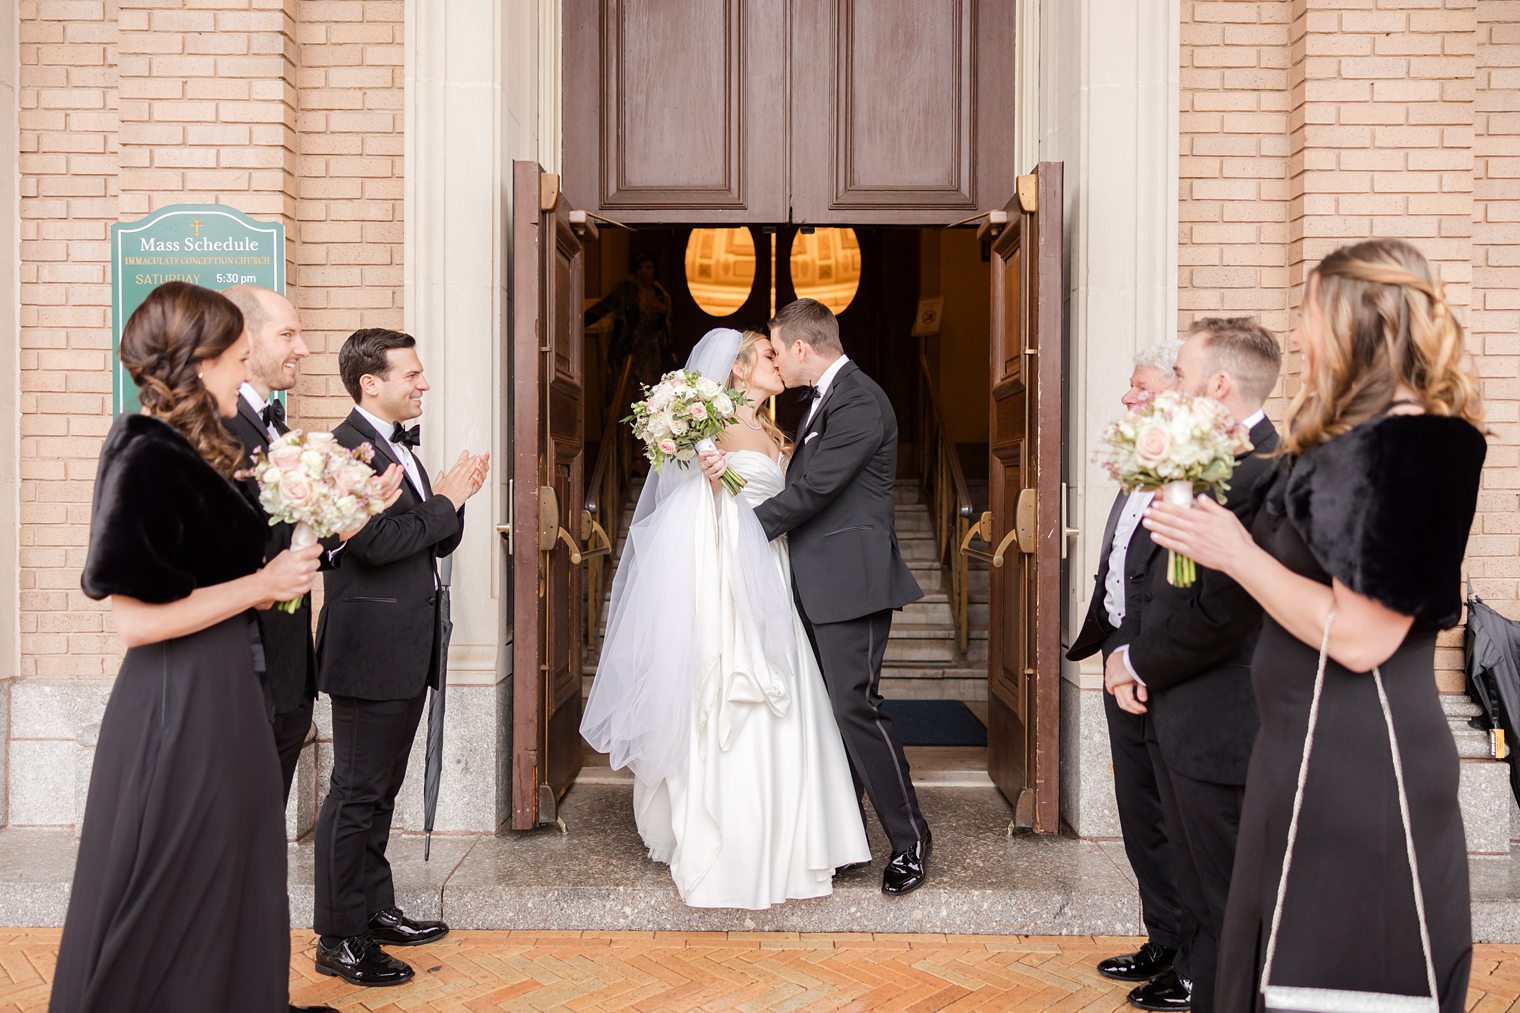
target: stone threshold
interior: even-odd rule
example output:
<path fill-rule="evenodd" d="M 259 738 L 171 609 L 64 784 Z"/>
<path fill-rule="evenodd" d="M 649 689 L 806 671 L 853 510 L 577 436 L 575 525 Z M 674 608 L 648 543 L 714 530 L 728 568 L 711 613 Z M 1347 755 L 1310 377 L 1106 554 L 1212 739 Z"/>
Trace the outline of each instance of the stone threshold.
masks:
<path fill-rule="evenodd" d="M 877 861 L 872 869 L 837 879 L 832 897 L 782 904 L 765 911 L 689 909 L 681 903 L 665 867 L 646 860 L 633 824 L 627 784 L 578 784 L 561 807 L 565 828 L 548 827 L 524 835 L 434 835 L 431 861 L 423 863 L 421 835 L 397 834 L 389 849 L 401 906 L 417 917 L 442 917 L 459 929 L 859 932 L 1134 936 L 1142 931 L 1138 895 L 1122 848 L 1117 842 L 1008 834 L 1009 808 L 995 788 L 924 786 L 919 795 L 936 833 L 929 883 L 912 895 L 890 899 L 880 892 L 878 879 L 887 844 L 874 825 L 869 829 Z M 49 927 L 63 923 L 77 842 L 69 831 L 18 828 L 0 831 L 0 926 Z M 1520 942 L 1520 855 L 1472 859 L 1475 942 Z M 309 839 L 290 847 L 290 895 L 295 926 L 308 926 L 313 902 L 312 845 Z"/>

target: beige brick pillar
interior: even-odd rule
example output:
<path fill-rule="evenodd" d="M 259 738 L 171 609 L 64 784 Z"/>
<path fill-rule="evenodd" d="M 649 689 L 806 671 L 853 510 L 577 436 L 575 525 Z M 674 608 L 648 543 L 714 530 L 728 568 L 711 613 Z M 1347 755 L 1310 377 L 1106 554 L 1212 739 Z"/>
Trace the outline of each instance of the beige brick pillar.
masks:
<path fill-rule="evenodd" d="M 1406 239 L 1419 247 L 1438 269 L 1450 301 L 1465 316 L 1472 297 L 1475 155 L 1474 148 L 1477 0 L 1449 0 L 1444 7 L 1414 9 L 1402 0 L 1294 0 L 1289 238 L 1288 260 L 1296 305 L 1306 275 L 1322 257 L 1344 243 L 1369 237 Z M 1461 637 L 1456 631 L 1443 636 L 1435 665 L 1442 690 L 1461 690 Z M 1489 556 L 1513 557 L 1520 542 L 1514 535 L 1486 535 L 1480 522 L 1469 544 L 1469 556 L 1480 568 Z M 1511 449 L 1497 448 L 1490 453 L 1490 470 L 1516 463 Z"/>
<path fill-rule="evenodd" d="M 19 386 L 18 323 L 18 272 L 10 267 L 0 272 L 0 360 L 0 574 L 5 575 L 0 581 L 0 827 L 8 824 L 7 755 L 9 751 L 11 690 L 20 668 L 20 644 L 17 574 L 19 526 L 19 473 L 20 445 L 18 419 Z M 15 0 L 0 0 L 0 165 L 11 166 L 18 164 L 19 131 L 17 122 L 19 17 Z M 0 264 L 19 265 L 20 253 L 16 211 L 18 204 L 17 173 L 8 170 L 0 178 Z"/>

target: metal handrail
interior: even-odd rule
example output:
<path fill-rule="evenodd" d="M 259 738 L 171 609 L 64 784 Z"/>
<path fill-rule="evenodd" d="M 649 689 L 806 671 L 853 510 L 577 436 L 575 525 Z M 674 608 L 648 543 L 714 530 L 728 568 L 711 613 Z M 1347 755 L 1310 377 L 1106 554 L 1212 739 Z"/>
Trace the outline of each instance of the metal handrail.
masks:
<path fill-rule="evenodd" d="M 955 446 L 946 429 L 927 354 L 920 352 L 920 422 L 923 433 L 919 480 L 928 497 L 928 506 L 935 534 L 937 559 L 950 570 L 950 596 L 959 650 L 964 655 L 969 645 L 969 559 L 959 550 L 972 527 L 974 508 Z"/>
<path fill-rule="evenodd" d="M 586 487 L 582 537 L 583 544 L 589 544 L 594 533 L 607 543 L 608 551 L 586 556 L 585 565 L 587 648 L 593 647 L 599 639 L 602 609 L 606 595 L 606 576 L 610 562 L 610 549 L 620 526 L 633 456 L 631 432 L 620 423 L 621 407 L 629 403 L 633 361 L 631 355 L 626 357 L 618 371 L 612 394 L 608 401 L 609 415 L 604 427 L 596 459 Z M 610 526 L 612 535 L 603 529 Z"/>

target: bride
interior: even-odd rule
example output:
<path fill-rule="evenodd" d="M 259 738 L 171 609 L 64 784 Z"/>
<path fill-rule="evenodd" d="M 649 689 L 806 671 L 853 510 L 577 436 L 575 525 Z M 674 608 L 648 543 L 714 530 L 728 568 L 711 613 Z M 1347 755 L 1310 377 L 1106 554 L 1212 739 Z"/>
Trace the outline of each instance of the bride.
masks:
<path fill-rule="evenodd" d="M 762 909 L 785 900 L 829 895 L 835 868 L 870 861 L 858 797 L 823 679 L 792 599 L 790 566 L 784 539 L 768 543 L 752 508 L 782 490 L 789 447 L 777 427 L 755 408 L 784 388 L 765 335 L 722 328 L 708 333 L 693 351 L 686 367 L 748 396 L 718 443 L 747 484 L 737 496 L 712 486 L 695 467 L 651 472 L 638 504 L 614 585 L 607 635 L 580 729 L 589 743 L 635 774 L 634 805 L 637 826 L 652 859 L 668 863 L 681 898 L 690 906 Z"/>

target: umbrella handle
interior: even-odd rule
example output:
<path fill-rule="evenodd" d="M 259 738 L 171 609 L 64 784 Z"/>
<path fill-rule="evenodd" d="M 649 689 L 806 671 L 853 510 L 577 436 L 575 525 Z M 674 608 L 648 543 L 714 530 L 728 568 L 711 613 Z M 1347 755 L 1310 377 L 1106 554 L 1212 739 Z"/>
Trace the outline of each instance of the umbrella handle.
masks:
<path fill-rule="evenodd" d="M 453 559 L 451 554 L 442 558 L 439 565 L 439 581 L 442 586 L 447 587 L 451 585 L 452 579 Z"/>

